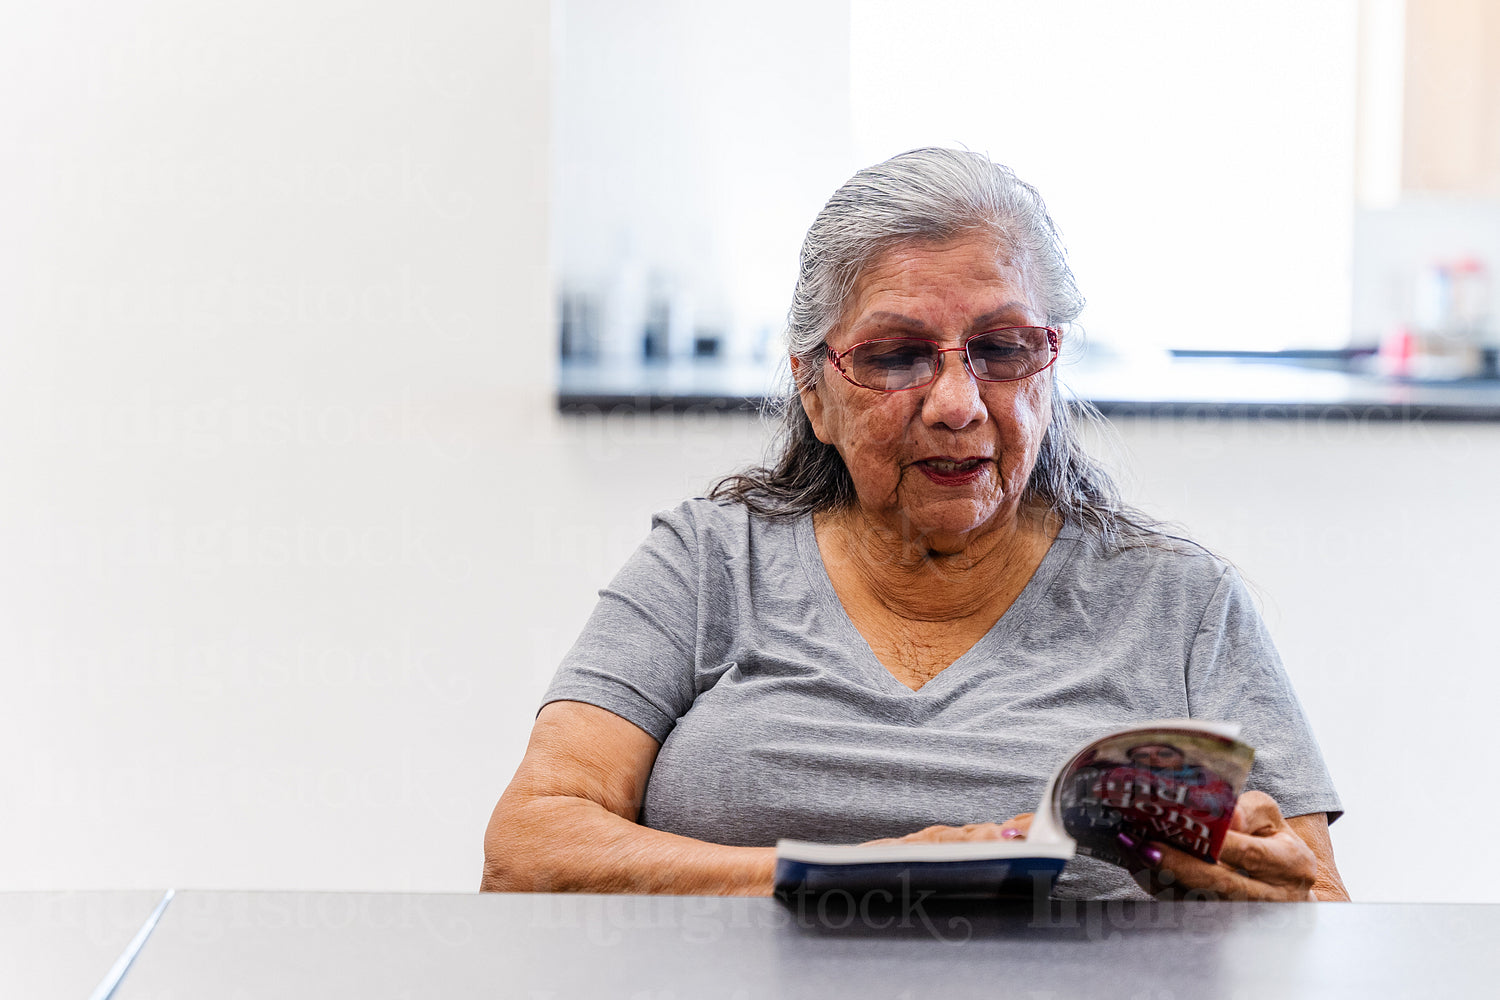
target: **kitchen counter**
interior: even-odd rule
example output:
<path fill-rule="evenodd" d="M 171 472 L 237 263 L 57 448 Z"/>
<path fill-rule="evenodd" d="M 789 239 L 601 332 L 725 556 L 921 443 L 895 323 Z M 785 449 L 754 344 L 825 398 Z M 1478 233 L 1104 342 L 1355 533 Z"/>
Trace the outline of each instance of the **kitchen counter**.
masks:
<path fill-rule="evenodd" d="M 1183 418 L 1208 417 L 1268 419 L 1500 421 L 1500 379 L 1403 380 L 1268 359 L 1137 357 L 1102 354 L 1058 362 L 1059 381 L 1073 397 L 1088 401 L 1108 415 L 1144 415 Z M 733 364 L 707 359 L 670 363 L 632 362 L 610 366 L 607 372 L 594 362 L 564 361 L 558 371 L 558 408 L 570 414 L 738 410 L 754 411 L 778 382 L 775 363 L 748 361 Z"/>

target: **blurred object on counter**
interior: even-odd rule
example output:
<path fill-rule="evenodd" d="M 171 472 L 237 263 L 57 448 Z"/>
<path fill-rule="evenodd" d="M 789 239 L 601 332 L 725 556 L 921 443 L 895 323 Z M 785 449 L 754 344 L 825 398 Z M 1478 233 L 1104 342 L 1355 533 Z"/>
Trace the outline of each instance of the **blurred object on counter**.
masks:
<path fill-rule="evenodd" d="M 1374 372 L 1401 378 L 1430 379 L 1496 378 L 1495 357 L 1500 341 L 1495 312 L 1495 268 L 1500 262 L 1500 200 L 1412 195 L 1389 209 L 1361 210 L 1356 216 L 1351 342 L 1383 345 Z"/>
<path fill-rule="evenodd" d="M 1489 293 L 1488 269 L 1479 257 L 1471 254 L 1434 262 L 1417 273 L 1411 302 L 1410 322 L 1398 325 L 1382 343 L 1380 371 L 1390 376 L 1423 379 L 1457 379 L 1487 376 L 1494 365 L 1494 331 L 1488 307 Z"/>
<path fill-rule="evenodd" d="M 1410 377 L 1412 368 L 1411 361 L 1413 350 L 1413 337 L 1409 329 L 1403 325 L 1395 328 L 1381 343 L 1376 360 L 1375 371 L 1380 374 L 1398 378 Z"/>
<path fill-rule="evenodd" d="M 659 270 L 647 271 L 639 261 L 625 258 L 605 291 L 566 283 L 559 292 L 557 303 L 560 356 L 565 361 L 595 361 L 668 363 L 720 356 L 727 319 L 721 296 L 700 294 L 684 279 Z"/>
<path fill-rule="evenodd" d="M 604 358 L 619 359 L 639 357 L 644 353 L 648 307 L 647 268 L 631 236 L 627 235 L 612 270 L 604 296 L 597 354 Z"/>

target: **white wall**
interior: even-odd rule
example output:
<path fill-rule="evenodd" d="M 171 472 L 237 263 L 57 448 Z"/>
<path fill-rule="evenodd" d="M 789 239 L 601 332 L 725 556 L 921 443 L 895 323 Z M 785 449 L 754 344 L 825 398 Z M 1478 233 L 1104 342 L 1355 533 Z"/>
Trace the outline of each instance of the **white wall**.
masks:
<path fill-rule="evenodd" d="M 534 629 L 549 611 L 532 576 L 540 547 L 533 520 L 569 475 L 529 429 L 549 425 L 552 343 L 546 258 L 547 2 L 470 0 L 442 5 L 286 0 L 227 7 L 177 0 L 47 4 L 12 12 L 0 46 L 0 219 L 0 339 L 0 657 L 8 696 L 0 703 L 0 887 L 216 886 L 472 887 L 482 825 L 519 745 Z"/>
<path fill-rule="evenodd" d="M 0 290 L 0 664 L 8 697 L 0 702 L 0 888 L 207 887 L 467 890 L 476 884 L 483 823 L 520 754 L 539 691 L 606 579 L 646 530 L 648 515 L 759 453 L 761 428 L 742 417 L 560 419 L 551 412 L 545 185 L 547 8 L 540 0 L 443 6 L 274 3 L 210 13 L 196 4 L 133 2 L 36 8 L 8 27 L 0 54 L 0 132 L 16 140 L 0 168 L 5 283 Z M 1481 757 L 1493 695 L 1495 426 L 1138 422 L 1123 426 L 1138 471 L 1134 491 L 1237 560 L 1257 585 L 1351 810 L 1334 832 L 1351 886 L 1362 897 L 1500 899 L 1500 879 L 1479 866 L 1436 877 L 1390 859 L 1441 802 L 1464 801 L 1463 823 L 1481 830 L 1500 817 L 1470 794 L 1462 764 Z"/>

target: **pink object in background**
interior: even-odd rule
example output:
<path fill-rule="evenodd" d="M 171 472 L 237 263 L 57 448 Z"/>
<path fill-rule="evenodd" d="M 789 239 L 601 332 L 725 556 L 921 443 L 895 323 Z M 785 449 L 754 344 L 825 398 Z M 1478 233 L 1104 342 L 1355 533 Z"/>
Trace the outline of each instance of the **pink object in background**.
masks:
<path fill-rule="evenodd" d="M 1401 325 L 1392 330 L 1381 343 L 1379 351 L 1380 367 L 1383 374 L 1404 378 L 1410 374 L 1413 349 L 1413 337 L 1407 326 Z"/>

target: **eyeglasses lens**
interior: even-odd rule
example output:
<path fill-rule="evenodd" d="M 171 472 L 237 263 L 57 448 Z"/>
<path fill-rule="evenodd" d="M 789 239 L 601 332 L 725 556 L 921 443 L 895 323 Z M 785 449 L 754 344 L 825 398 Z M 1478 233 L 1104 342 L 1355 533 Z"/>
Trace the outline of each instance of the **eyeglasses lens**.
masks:
<path fill-rule="evenodd" d="M 935 376 L 940 356 L 931 342 L 920 340 L 884 340 L 861 345 L 853 350 L 848 357 L 848 366 L 851 377 L 862 386 L 885 391 L 897 391 L 913 387 L 932 380 Z"/>
<path fill-rule="evenodd" d="M 942 353 L 933 341 L 917 339 L 892 339 L 869 342 L 854 348 L 847 357 L 846 366 L 851 379 L 863 386 L 883 391 L 897 391 L 927 384 L 936 377 Z M 1045 368 L 1053 356 L 1046 328 L 1015 328 L 987 332 L 971 338 L 966 345 L 970 368 L 976 378 L 986 381 L 1010 381 L 1024 378 Z"/>
<path fill-rule="evenodd" d="M 1028 327 L 987 332 L 970 340 L 967 345 L 970 366 L 977 378 L 996 381 L 1006 381 L 1022 378 L 1041 370 L 1051 360 L 1051 350 L 1045 329 Z"/>

